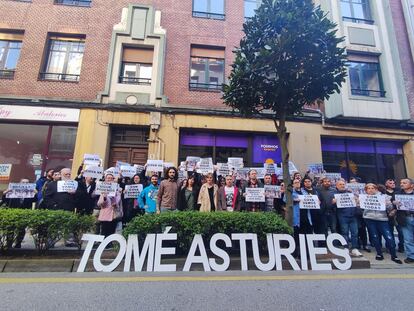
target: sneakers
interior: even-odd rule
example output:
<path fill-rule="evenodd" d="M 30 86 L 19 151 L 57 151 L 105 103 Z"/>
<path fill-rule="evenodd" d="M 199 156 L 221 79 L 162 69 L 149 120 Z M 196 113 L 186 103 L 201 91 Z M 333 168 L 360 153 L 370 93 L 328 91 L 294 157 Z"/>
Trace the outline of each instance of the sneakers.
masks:
<path fill-rule="evenodd" d="M 379 261 L 385 260 L 384 259 L 383 255 L 376 255 L 375 259 Z"/>
<path fill-rule="evenodd" d="M 359 252 L 359 250 L 355 248 L 351 250 L 350 255 L 353 257 L 360 257 L 364 256 Z"/>
<path fill-rule="evenodd" d="M 391 260 L 396 263 L 398 264 L 402 264 L 402 261 L 396 257 L 392 257 Z"/>
<path fill-rule="evenodd" d="M 408 258 L 407 257 L 404 261 L 405 263 L 410 264 L 414 263 L 414 259 Z"/>

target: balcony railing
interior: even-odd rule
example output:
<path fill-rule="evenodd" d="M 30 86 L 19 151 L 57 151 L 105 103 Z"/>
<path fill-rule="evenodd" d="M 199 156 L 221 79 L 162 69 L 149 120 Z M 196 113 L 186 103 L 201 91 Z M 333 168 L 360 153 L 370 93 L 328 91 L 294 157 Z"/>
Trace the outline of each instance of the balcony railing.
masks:
<path fill-rule="evenodd" d="M 206 12 L 197 11 L 193 11 L 192 14 L 193 17 L 199 17 L 212 19 L 223 20 L 225 19 L 225 14 L 214 13 Z"/>
<path fill-rule="evenodd" d="M 119 83 L 124 84 L 144 85 L 151 85 L 152 80 L 148 78 L 130 77 L 124 76 L 120 76 L 119 79 Z"/>
<path fill-rule="evenodd" d="M 42 80 L 62 81 L 71 82 L 79 82 L 80 76 L 80 75 L 71 74 L 55 73 L 51 73 L 41 72 L 39 75 L 39 79 Z"/>
<path fill-rule="evenodd" d="M 54 3 L 60 5 L 77 6 L 88 7 L 92 6 L 91 5 L 92 0 L 55 0 Z"/>
<path fill-rule="evenodd" d="M 366 24 L 373 25 L 375 21 L 367 19 L 363 19 L 351 17 L 344 17 L 346 16 L 342 17 L 343 21 L 345 21 L 355 23 Z"/>
<path fill-rule="evenodd" d="M 193 89 L 206 90 L 220 90 L 222 89 L 222 85 L 221 84 L 217 84 L 201 83 L 194 83 L 190 82 L 189 84 L 189 88 L 195 90 Z"/>
<path fill-rule="evenodd" d="M 3 69 L 5 70 L 0 70 L 0 79 L 14 79 L 15 70 L 7 70 Z"/>
<path fill-rule="evenodd" d="M 376 97 L 385 97 L 386 91 L 380 90 L 374 90 L 356 89 L 351 89 L 352 96 L 353 95 L 361 96 Z"/>

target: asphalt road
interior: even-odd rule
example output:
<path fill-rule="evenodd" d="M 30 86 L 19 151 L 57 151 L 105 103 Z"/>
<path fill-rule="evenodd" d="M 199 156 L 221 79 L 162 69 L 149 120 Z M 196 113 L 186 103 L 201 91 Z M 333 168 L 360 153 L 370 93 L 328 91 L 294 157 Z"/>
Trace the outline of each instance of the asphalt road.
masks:
<path fill-rule="evenodd" d="M 317 272 L 298 272 L 288 271 L 267 273 L 254 271 L 244 273 L 236 271 L 223 273 L 182 272 L 174 273 L 45 273 L 38 274 L 26 273 L 0 274 L 0 310 L 37 310 L 41 311 L 88 310 L 201 310 L 323 310 L 413 310 L 414 276 L 414 269 L 406 269 L 381 269 Z"/>

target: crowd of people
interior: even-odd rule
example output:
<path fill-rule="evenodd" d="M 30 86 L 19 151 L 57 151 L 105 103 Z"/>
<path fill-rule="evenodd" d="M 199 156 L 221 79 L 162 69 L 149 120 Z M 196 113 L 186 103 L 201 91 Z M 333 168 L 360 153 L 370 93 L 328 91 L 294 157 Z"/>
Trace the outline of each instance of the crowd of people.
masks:
<path fill-rule="evenodd" d="M 250 170 L 246 180 L 237 180 L 233 174 L 225 176 L 217 176 L 216 172 L 203 175 L 195 171 L 189 172 L 186 178 L 178 180 L 178 170 L 174 167 L 167 168 L 162 179 L 160 173 L 147 176 L 145 169 L 131 178 L 116 176 L 110 172 L 105 173 L 102 181 L 109 183 L 118 183 L 117 190 L 114 196 L 104 192 L 97 194 L 95 190 L 97 182 L 94 178 L 83 176 L 83 167 L 81 166 L 75 179 L 79 183 L 75 191 L 58 192 L 58 181 L 71 180 L 71 171 L 68 167 L 57 171 L 50 169 L 36 183 L 36 194 L 35 198 L 15 199 L 6 199 L 7 189 L 3 195 L 3 203 L 13 208 L 30 208 L 34 203 L 38 209 L 64 210 L 84 214 L 96 215 L 98 222 L 96 233 L 106 236 L 115 233 L 135 217 L 144 214 L 155 214 L 184 211 L 215 212 L 273 212 L 285 217 L 287 213 L 284 183 L 274 174 L 267 174 L 260 180 L 255 169 Z M 414 263 L 414 212 L 399 210 L 395 198 L 396 194 L 414 195 L 414 182 L 408 178 L 402 179 L 398 190 L 393 179 L 386 180 L 384 185 L 368 183 L 364 187 L 364 192 L 369 195 L 381 194 L 387 196 L 386 211 L 360 209 L 357 193 L 354 207 L 337 208 L 335 194 L 351 192 L 347 185 L 359 182 L 353 177 L 348 184 L 343 178 L 333 181 L 326 177 L 315 179 L 306 174 L 303 178 L 299 172 L 292 175 L 293 221 L 294 236 L 298 246 L 299 234 L 317 234 L 340 233 L 347 241 L 351 256 L 362 256 L 360 250 L 371 252 L 370 245 L 376 250 L 376 260 L 383 260 L 383 239 L 393 262 L 401 264 L 396 252 L 406 253 L 405 263 Z M 249 202 L 246 198 L 246 188 L 262 188 L 266 185 L 280 185 L 280 196 L 265 196 L 264 202 Z M 320 208 L 316 209 L 299 208 L 302 195 L 317 195 Z M 141 184 L 144 189 L 134 198 L 124 198 L 125 186 Z M 20 247 L 25 234 L 21 231 L 14 247 Z M 394 229 L 398 231 L 398 245 L 395 244 Z M 25 179 L 20 182 L 29 182 Z"/>

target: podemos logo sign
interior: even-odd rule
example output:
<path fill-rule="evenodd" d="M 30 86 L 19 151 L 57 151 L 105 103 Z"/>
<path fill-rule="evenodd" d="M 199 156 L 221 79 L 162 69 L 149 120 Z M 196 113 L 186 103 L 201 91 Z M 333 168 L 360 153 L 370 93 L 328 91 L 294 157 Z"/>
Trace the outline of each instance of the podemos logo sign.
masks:
<path fill-rule="evenodd" d="M 216 244 L 220 241 L 224 244 L 226 248 L 231 248 L 237 240 L 240 250 L 241 271 L 248 271 L 247 243 L 251 242 L 254 264 L 260 271 L 283 270 L 282 261 L 284 257 L 294 270 L 332 270 L 333 266 L 341 271 L 350 269 L 352 262 L 348 249 L 334 246 L 334 241 L 338 241 L 343 246 L 347 245 L 345 240 L 340 234 L 332 234 L 326 237 L 322 234 L 299 235 L 300 266 L 293 256 L 296 247 L 294 238 L 287 234 L 273 234 L 269 233 L 266 235 L 268 260 L 264 263 L 260 256 L 258 238 L 256 233 L 234 233 L 229 236 L 222 233 L 215 233 L 208 243 L 213 257 L 208 256 L 202 236 L 198 233 L 194 237 L 182 271 L 190 271 L 192 264 L 202 264 L 204 271 L 225 271 L 229 268 L 231 259 L 227 251 Z M 77 272 L 84 272 L 93 247 L 95 243 L 100 243 L 93 257 L 93 266 L 96 271 L 109 272 L 115 270 L 124 259 L 124 272 L 129 272 L 131 268 L 131 262 L 133 258 L 135 272 L 142 272 L 146 261 L 146 271 L 163 272 L 174 272 L 178 270 L 176 264 L 161 264 L 162 256 L 169 255 L 175 255 L 175 247 L 163 247 L 163 241 L 177 241 L 177 233 L 169 233 L 172 227 L 167 227 L 164 233 L 158 234 L 147 234 L 142 246 L 140 247 L 137 235 L 129 235 L 127 240 L 121 234 L 114 234 L 107 237 L 100 235 L 85 234 L 82 238 L 87 244 L 78 268 Z M 119 251 L 114 260 L 108 265 L 102 264 L 101 256 L 107 245 L 114 242 L 119 243 Z M 329 252 L 340 258 L 331 258 L 332 263 L 318 263 L 316 256 L 326 254 Z M 315 247 L 318 241 L 326 241 L 327 247 Z M 309 267 L 307 258 L 309 258 L 310 265 Z"/>

